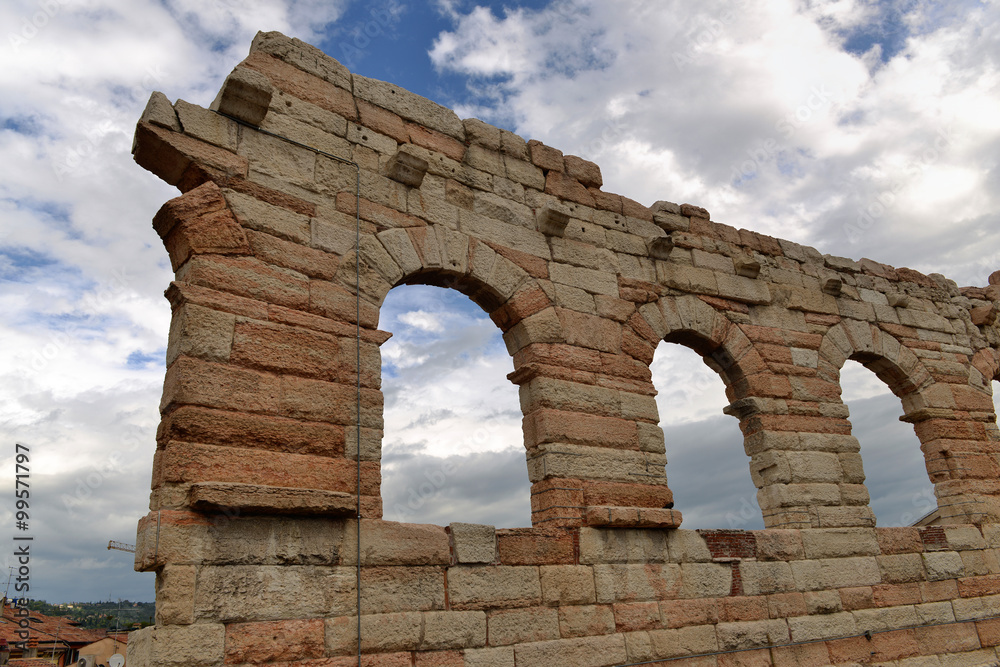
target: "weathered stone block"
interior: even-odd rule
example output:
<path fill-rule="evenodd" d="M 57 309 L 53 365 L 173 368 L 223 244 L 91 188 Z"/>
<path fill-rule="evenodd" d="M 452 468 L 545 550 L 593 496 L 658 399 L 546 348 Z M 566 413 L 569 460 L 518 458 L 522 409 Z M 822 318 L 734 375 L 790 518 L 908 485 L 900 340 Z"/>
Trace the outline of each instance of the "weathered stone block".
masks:
<path fill-rule="evenodd" d="M 520 607 L 541 604 L 541 587 L 538 567 L 496 566 L 458 566 L 449 569 L 449 597 L 453 609 L 475 609 Z"/>
<path fill-rule="evenodd" d="M 594 574 L 597 602 L 604 604 L 619 602 L 650 601 L 680 596 L 682 581 L 681 566 L 674 564 L 635 564 L 616 564 L 612 565 L 594 565 Z"/>
<path fill-rule="evenodd" d="M 565 565 L 543 566 L 539 568 L 542 599 L 545 604 L 562 606 L 570 605 L 593 604 L 596 600 L 596 594 L 593 569 L 587 566 Z"/>
<path fill-rule="evenodd" d="M 534 665 L 557 664 L 571 664 L 577 667 L 602 667 L 626 662 L 627 656 L 623 635 L 617 634 L 597 637 L 584 637 L 531 643 L 515 646 L 515 657 L 518 664 Z"/>
<path fill-rule="evenodd" d="M 606 635 L 614 633 L 616 628 L 615 616 L 610 606 L 602 605 L 563 605 L 558 608 L 560 633 L 562 638 L 569 638 L 596 635 Z"/>
<path fill-rule="evenodd" d="M 529 607 L 530 608 L 496 610 L 487 613 L 487 627 L 490 646 L 497 646 L 560 639 L 559 613 L 556 609 L 547 607 Z"/>
<path fill-rule="evenodd" d="M 496 544 L 496 531 L 494 526 L 462 523 L 450 523 L 449 530 L 454 557 L 458 563 L 494 563 L 497 557 Z"/>

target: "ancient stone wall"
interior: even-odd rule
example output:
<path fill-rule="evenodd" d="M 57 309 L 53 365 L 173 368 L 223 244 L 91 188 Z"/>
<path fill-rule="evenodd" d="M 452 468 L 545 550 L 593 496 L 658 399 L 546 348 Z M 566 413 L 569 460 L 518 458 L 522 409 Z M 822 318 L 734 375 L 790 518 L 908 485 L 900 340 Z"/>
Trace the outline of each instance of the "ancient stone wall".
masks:
<path fill-rule="evenodd" d="M 157 572 L 157 625 L 132 636 L 129 665 L 356 665 L 359 576 L 362 664 L 495 666 L 665 664 L 989 663 L 1000 640 L 1000 443 L 989 384 L 1000 374 L 1000 332 L 995 321 L 1000 286 L 960 288 L 942 276 L 821 254 L 812 248 L 713 222 L 703 208 L 663 201 L 649 207 L 603 190 L 597 165 L 453 112 L 388 83 L 355 75 L 311 46 L 275 33 L 261 33 L 209 110 L 155 93 L 137 127 L 134 152 L 137 163 L 181 190 L 153 219 L 177 274 L 166 293 L 173 310 L 149 515 L 139 524 L 136 568 Z M 464 524 L 441 527 L 381 521 L 380 462 L 382 415 L 379 308 L 389 289 L 406 282 L 454 287 L 483 307 L 503 333 L 520 390 L 533 527 L 507 530 Z M 740 424 L 766 531 L 684 531 L 667 484 L 665 448 L 649 368 L 656 345 L 665 340 L 691 347 L 720 375 Z M 864 363 L 894 391 L 921 443 L 944 527 L 875 529 L 860 452 L 840 396 L 839 373 L 848 358 Z"/>

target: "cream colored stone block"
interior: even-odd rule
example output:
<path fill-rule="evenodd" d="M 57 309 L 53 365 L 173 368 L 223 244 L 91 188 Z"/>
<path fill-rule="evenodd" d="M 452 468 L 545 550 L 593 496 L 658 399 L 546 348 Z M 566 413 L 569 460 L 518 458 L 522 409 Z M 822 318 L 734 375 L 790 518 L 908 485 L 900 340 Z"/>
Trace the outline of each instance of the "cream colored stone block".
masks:
<path fill-rule="evenodd" d="M 681 581 L 681 566 L 674 564 L 654 565 L 613 564 L 615 565 L 594 565 L 594 573 L 597 602 L 604 603 L 645 601 L 658 600 L 680 591 Z"/>
<path fill-rule="evenodd" d="M 854 556 L 875 556 L 879 554 L 880 550 L 874 529 L 860 528 L 833 528 L 829 529 L 814 529 L 800 531 L 806 559 L 830 558 Z"/>
<path fill-rule="evenodd" d="M 680 597 L 697 599 L 728 596 L 732 587 L 732 568 L 727 564 L 722 565 L 711 563 L 684 563 L 680 565 L 682 582 L 680 593 Z"/>
<path fill-rule="evenodd" d="M 757 545 L 757 554 L 759 560 L 777 560 L 786 561 L 801 559 L 805 557 L 802 535 L 802 531 L 786 529 L 773 529 L 753 532 Z"/>
<path fill-rule="evenodd" d="M 559 613 L 557 609 L 546 607 L 528 607 L 530 608 L 510 609 L 492 611 L 487 614 L 487 626 L 490 646 L 498 646 L 559 639 L 560 635 Z"/>
<path fill-rule="evenodd" d="M 427 524 L 411 524 L 377 520 L 362 520 L 361 533 L 361 548 L 362 566 L 375 566 L 404 565 L 408 566 L 427 565 L 449 565 L 451 561 L 449 537 L 443 527 Z M 345 522 L 341 564 L 346 565 L 357 565 L 357 526 L 352 520 Z"/>
<path fill-rule="evenodd" d="M 237 123 L 221 115 L 179 99 L 174 106 L 177 117 L 183 129 L 184 133 L 232 152 L 236 150 L 238 138 L 238 127 Z"/>
<path fill-rule="evenodd" d="M 403 276 L 408 276 L 422 269 L 422 263 L 413 245 L 408 233 L 403 229 L 396 228 L 384 231 L 378 234 L 378 239 L 384 247 L 392 259 L 398 266 Z"/>
<path fill-rule="evenodd" d="M 129 633 L 126 650 L 126 662 L 132 667 L 155 667 L 152 655 L 152 649 L 153 637 L 156 629 L 155 626 L 150 626 Z"/>
<path fill-rule="evenodd" d="M 156 574 L 156 615 L 155 619 L 157 625 L 182 625 L 194 623 L 194 604 L 196 584 L 196 567 L 191 565 L 166 565 Z"/>
<path fill-rule="evenodd" d="M 884 583 L 903 583 L 921 581 L 925 578 L 923 560 L 920 553 L 878 556 L 877 559 Z"/>
<path fill-rule="evenodd" d="M 914 607 L 908 605 L 906 606 L 859 610 L 852 612 L 859 632 L 871 631 L 876 632 L 884 632 L 919 625 L 920 619 Z"/>
<path fill-rule="evenodd" d="M 176 132 L 181 132 L 181 127 L 176 112 L 166 96 L 162 92 L 154 91 L 151 95 L 141 116 L 140 122 L 146 122 L 170 129 Z"/>
<path fill-rule="evenodd" d="M 453 547 L 453 552 L 458 563 L 492 563 L 496 561 L 496 533 L 495 526 L 464 523 L 450 523 L 449 530 Z"/>
<path fill-rule="evenodd" d="M 406 119 L 411 120 L 453 137 L 463 142 L 465 138 L 465 130 L 457 115 L 451 110 L 393 84 L 354 74 L 353 79 L 355 96 L 389 110 Z"/>
<path fill-rule="evenodd" d="M 225 627 L 222 623 L 199 623 L 191 625 L 158 626 L 150 628 L 151 633 L 141 636 L 138 652 L 140 659 L 148 657 L 148 665 L 159 667 L 214 667 L 222 664 L 224 657 Z"/>
<path fill-rule="evenodd" d="M 679 563 L 694 562 L 708 562 L 712 560 L 712 556 L 705 540 L 700 533 L 693 530 L 678 529 L 667 531 L 667 546 L 671 561 Z"/>
<path fill-rule="evenodd" d="M 753 621 L 720 623 L 716 626 L 719 650 L 746 650 L 765 647 L 776 644 L 787 643 L 789 638 L 789 630 L 785 620 L 765 620 L 761 621 Z"/>
<path fill-rule="evenodd" d="M 560 633 L 563 638 L 611 634 L 615 632 L 615 618 L 611 607 L 602 605 L 563 605 L 558 608 Z M 630 649 L 629 658 L 634 659 Z M 627 637 L 637 633 L 630 633 Z"/>
<path fill-rule="evenodd" d="M 665 563 L 675 559 L 669 552 L 669 536 L 674 531 L 667 531 L 636 529 L 605 529 L 582 527 L 580 531 L 580 562 L 584 564 L 609 563 Z"/>
<path fill-rule="evenodd" d="M 485 611 L 436 611 L 423 614 L 422 638 L 418 647 L 422 650 L 439 650 L 483 647 L 486 643 L 487 621 Z"/>
<path fill-rule="evenodd" d="M 195 620 L 235 622 L 318 617 L 351 613 L 356 609 L 355 576 L 353 568 L 341 567 L 224 565 L 201 567 L 198 575 L 194 603 Z M 241 595 L 232 595 L 232 591 L 240 591 Z"/>
<path fill-rule="evenodd" d="M 457 566 L 450 569 L 448 573 L 449 597 L 452 609 L 479 609 L 515 607 L 536 605 L 541 602 L 541 586 L 537 567 L 505 566 Z"/>
<path fill-rule="evenodd" d="M 989 552 L 981 550 L 975 551 L 963 551 L 959 554 L 963 563 L 963 567 L 962 571 L 965 576 L 980 576 L 992 573 L 991 562 L 995 567 L 996 563 L 995 555 L 991 560 L 989 557 L 994 555 Z"/>
<path fill-rule="evenodd" d="M 516 664 L 533 665 L 572 665 L 576 667 L 605 667 L 626 662 L 627 656 L 623 634 L 614 634 L 605 636 L 587 637 L 528 643 L 515 646 L 515 654 Z"/>
<path fill-rule="evenodd" d="M 593 569 L 587 566 L 565 565 L 556 565 L 552 566 L 541 566 L 539 569 L 543 603 L 550 605 L 570 605 L 593 604 L 596 600 L 596 593 Z"/>
<path fill-rule="evenodd" d="M 648 632 L 640 631 L 638 632 L 629 632 L 624 634 L 628 659 L 630 663 L 637 663 L 641 664 L 651 662 L 655 657 L 652 641 Z"/>
<path fill-rule="evenodd" d="M 612 274 L 587 268 L 554 262 L 550 266 L 550 277 L 553 282 L 580 288 L 593 294 L 602 294 L 612 296 L 618 296 L 619 292 L 617 280 Z"/>
<path fill-rule="evenodd" d="M 794 617 L 787 619 L 792 641 L 797 642 L 836 638 L 856 634 L 858 630 L 854 617 L 850 611 L 832 614 Z"/>
<path fill-rule="evenodd" d="M 920 624 L 925 625 L 950 623 L 956 620 L 953 607 L 951 602 L 945 601 L 915 605 L 914 609 Z"/>
<path fill-rule="evenodd" d="M 308 245 L 311 239 L 310 220 L 307 216 L 262 201 L 234 190 L 223 189 L 223 193 L 230 207 L 240 224 L 247 228 L 266 233 L 291 241 Z"/>
<path fill-rule="evenodd" d="M 838 484 L 843 481 L 844 475 L 838 454 L 823 452 L 785 452 L 791 482 L 799 484 L 804 483 L 831 483 Z"/>
<path fill-rule="evenodd" d="M 445 608 L 445 578 L 444 569 L 440 567 L 370 567 L 362 570 L 362 614 L 380 614 L 401 612 L 439 610 Z"/>
<path fill-rule="evenodd" d="M 794 561 L 790 564 L 797 587 L 801 590 L 814 590 L 874 585 L 881 582 L 881 575 L 875 557 L 853 557 L 845 558 Z"/>
<path fill-rule="evenodd" d="M 463 652 L 464 663 L 464 667 L 515 667 L 515 656 L 513 647 L 501 647 L 497 648 L 467 649 Z"/>
<path fill-rule="evenodd" d="M 547 477 L 555 477 L 617 481 L 634 483 L 638 475 L 642 475 L 645 482 L 648 475 L 663 471 L 666 460 L 662 454 L 624 450 L 613 450 L 606 448 L 551 443 L 538 446 L 534 455 L 528 461 L 529 479 L 533 482 L 539 481 Z"/>
<path fill-rule="evenodd" d="M 985 649 L 960 653 L 944 654 L 938 655 L 938 667 L 981 667 L 985 665 L 992 665 L 1000 655 L 1000 651 L 990 648 Z"/>
<path fill-rule="evenodd" d="M 842 604 L 842 600 L 839 591 L 835 590 L 828 591 L 816 591 L 804 592 L 803 597 L 808 614 L 828 614 L 843 611 Z"/>
<path fill-rule="evenodd" d="M 964 564 L 961 557 L 957 552 L 951 551 L 945 552 L 933 552 L 921 554 L 926 572 L 928 580 L 935 581 L 954 578 L 962 576 L 964 571 Z"/>
<path fill-rule="evenodd" d="M 964 621 L 984 618 L 996 615 L 996 610 L 1000 608 L 1000 595 L 994 595 L 975 598 L 962 598 L 953 600 L 952 604 L 956 620 L 960 621 Z"/>
<path fill-rule="evenodd" d="M 170 327 L 166 356 L 166 365 L 169 366 L 180 355 L 192 356 L 211 361 L 228 361 L 232 346 L 236 318 L 233 314 L 217 311 L 194 304 L 187 303 L 173 311 Z"/>
<path fill-rule="evenodd" d="M 670 658 L 688 655 L 710 653 L 720 650 L 714 625 L 704 625 L 675 629 L 653 630 L 648 633 L 653 649 L 656 658 Z"/>
<path fill-rule="evenodd" d="M 982 525 L 983 536 L 985 544 L 990 548 L 995 549 L 1000 549 L 1000 523 L 991 523 Z"/>
<path fill-rule="evenodd" d="M 986 541 L 976 526 L 970 525 L 943 526 L 950 547 L 957 551 L 983 549 L 987 547 Z"/>
<path fill-rule="evenodd" d="M 789 563 L 781 562 L 768 562 L 742 561 L 739 565 L 744 593 L 748 595 L 761 595 L 794 591 L 798 589 L 792 568 Z"/>

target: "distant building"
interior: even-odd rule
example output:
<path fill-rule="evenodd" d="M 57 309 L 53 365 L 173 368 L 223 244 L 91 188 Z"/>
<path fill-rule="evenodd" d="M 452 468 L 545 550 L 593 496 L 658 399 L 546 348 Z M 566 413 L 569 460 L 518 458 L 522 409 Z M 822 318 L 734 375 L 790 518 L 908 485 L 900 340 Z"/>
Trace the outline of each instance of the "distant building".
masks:
<path fill-rule="evenodd" d="M 93 665 L 107 665 L 111 656 L 117 654 L 126 655 L 127 633 L 121 633 L 117 636 L 112 633 L 107 637 L 79 649 L 79 658 L 84 658 L 93 657 Z"/>
<path fill-rule="evenodd" d="M 67 667 L 72 665 L 80 658 L 80 649 L 106 638 L 106 632 L 102 630 L 93 630 L 80 627 L 78 623 L 67 618 L 49 616 L 36 611 L 14 606 L 4 600 L 0 625 L 0 639 L 6 640 L 11 651 L 9 667 L 51 667 L 55 664 L 59 667 Z M 28 618 L 29 634 L 28 642 L 22 639 L 20 623 L 24 618 Z M 124 643 L 119 641 L 120 647 Z"/>

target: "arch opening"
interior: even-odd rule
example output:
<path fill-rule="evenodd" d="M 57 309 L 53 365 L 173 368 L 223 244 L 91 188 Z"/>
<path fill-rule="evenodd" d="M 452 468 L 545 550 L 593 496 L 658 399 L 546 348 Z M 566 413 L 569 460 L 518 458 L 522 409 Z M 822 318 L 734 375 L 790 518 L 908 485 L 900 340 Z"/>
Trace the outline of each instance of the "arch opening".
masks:
<path fill-rule="evenodd" d="M 920 442 L 911 425 L 899 420 L 903 413 L 899 398 L 900 388 L 906 386 L 903 376 L 890 364 L 879 358 L 856 355 L 845 363 L 840 372 L 841 397 L 850 412 L 851 432 L 859 443 L 870 507 L 880 527 L 915 525 L 922 521 L 932 521 L 937 503 Z"/>
<path fill-rule="evenodd" d="M 658 346 L 650 367 L 653 383 L 658 392 L 656 399 L 666 446 L 667 463 L 666 471 L 677 509 L 684 514 L 684 528 L 759 529 L 765 527 L 757 499 L 757 492 L 748 469 L 749 458 L 745 455 L 739 421 L 722 413 L 734 397 L 730 387 L 737 378 L 730 377 L 735 368 L 725 349 L 692 332 L 673 332 Z"/>
<path fill-rule="evenodd" d="M 446 525 L 452 522 L 482 523 L 501 527 L 530 526 L 529 483 L 526 472 L 518 390 L 506 377 L 513 367 L 498 328 L 482 310 L 484 292 L 463 283 L 463 297 L 452 280 L 434 280 L 453 289 L 420 283 L 430 275 L 410 278 L 406 284 L 393 288 L 383 302 L 379 326 L 395 335 L 381 347 L 382 389 L 384 396 L 384 432 L 382 444 L 382 495 L 385 520 Z M 471 290 L 479 296 L 478 301 L 465 290 Z"/>

